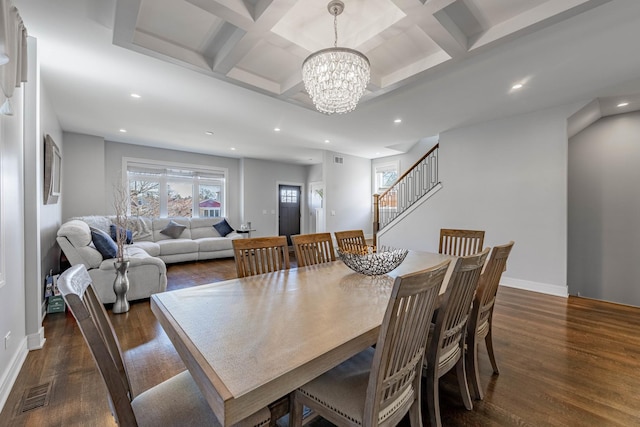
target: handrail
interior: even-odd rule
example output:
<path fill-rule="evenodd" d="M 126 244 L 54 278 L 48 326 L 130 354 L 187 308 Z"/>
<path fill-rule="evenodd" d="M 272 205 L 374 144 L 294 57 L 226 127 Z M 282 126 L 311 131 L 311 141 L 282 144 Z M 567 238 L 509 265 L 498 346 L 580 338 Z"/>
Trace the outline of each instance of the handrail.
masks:
<path fill-rule="evenodd" d="M 408 209 L 438 184 L 438 154 L 439 144 L 436 144 L 410 168 L 404 173 L 385 191 L 380 195 L 374 194 L 373 228 L 374 244 L 377 245 L 377 232 L 383 228 Z"/>
<path fill-rule="evenodd" d="M 417 161 L 406 171 L 386 190 L 378 197 L 382 197 L 388 192 L 398 183 L 408 175 L 414 169 L 430 155 L 436 150 L 439 148 L 439 143 L 434 146 L 422 157 Z"/>

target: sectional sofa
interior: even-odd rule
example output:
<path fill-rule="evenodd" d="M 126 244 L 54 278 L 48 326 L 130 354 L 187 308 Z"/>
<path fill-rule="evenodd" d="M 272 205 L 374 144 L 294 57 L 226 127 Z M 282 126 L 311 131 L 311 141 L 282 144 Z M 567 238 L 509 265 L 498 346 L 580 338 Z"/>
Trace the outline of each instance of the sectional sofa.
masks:
<path fill-rule="evenodd" d="M 223 218 L 147 218 L 137 217 L 127 219 L 127 227 L 134 242 L 125 246 L 126 256 L 130 261 L 128 273 L 130 288 L 127 296 L 128 300 L 147 298 L 154 293 L 166 291 L 167 282 L 165 263 L 171 263 L 229 257 L 233 256 L 232 240 L 243 236 L 231 231 L 223 237 L 213 225 L 221 229 Z M 109 216 L 87 216 L 72 219 L 62 224 L 57 234 L 57 241 L 71 265 L 84 264 L 92 279 L 100 300 L 104 303 L 114 303 L 113 282 L 115 278 L 114 258 L 104 256 L 96 247 L 92 238 L 91 228 L 99 230 L 109 234 L 115 217 Z"/>

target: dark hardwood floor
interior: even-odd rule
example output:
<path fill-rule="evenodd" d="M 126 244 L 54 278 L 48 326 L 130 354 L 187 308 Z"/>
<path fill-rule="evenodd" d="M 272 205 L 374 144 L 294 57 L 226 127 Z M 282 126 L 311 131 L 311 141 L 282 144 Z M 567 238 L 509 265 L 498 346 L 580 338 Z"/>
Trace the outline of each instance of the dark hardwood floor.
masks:
<path fill-rule="evenodd" d="M 464 409 L 452 377 L 443 378 L 441 386 L 442 422 L 446 426 L 640 426 L 640 309 L 581 298 L 561 298 L 503 287 L 499 291 L 494 320 L 494 343 L 501 374 L 493 377 L 485 349 L 480 350 L 481 379 L 486 393 L 485 401 L 475 403 L 473 412 Z M 47 340 L 43 349 L 30 352 L 0 417 L 0 426 L 115 426 L 107 401 L 105 387 L 72 316 L 68 313 L 47 314 L 44 323 Z M 148 299 L 132 303 L 129 313 L 111 316 L 129 368 L 133 390 L 137 394 L 182 371 L 184 366 L 172 345 L 150 311 Z M 168 265 L 169 289 L 176 289 L 236 277 L 233 259 Z M 47 383 L 50 388 L 47 405 L 21 413 L 22 401 L 27 391 Z"/>

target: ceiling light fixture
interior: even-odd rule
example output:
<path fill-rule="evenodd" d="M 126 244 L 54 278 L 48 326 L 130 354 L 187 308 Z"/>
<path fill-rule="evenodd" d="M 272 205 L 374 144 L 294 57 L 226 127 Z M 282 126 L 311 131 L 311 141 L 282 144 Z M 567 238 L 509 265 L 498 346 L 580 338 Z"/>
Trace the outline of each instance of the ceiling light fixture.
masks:
<path fill-rule="evenodd" d="M 518 83 L 518 84 L 513 85 L 512 88 L 513 89 L 515 90 L 520 89 L 523 87 L 523 84 Z"/>
<path fill-rule="evenodd" d="M 335 38 L 334 47 L 320 50 L 307 57 L 302 66 L 302 73 L 304 85 L 318 111 L 328 114 L 339 113 L 346 113 L 354 110 L 358 102 L 364 93 L 370 78 L 370 64 L 368 59 L 364 54 L 349 48 L 337 47 L 337 16 L 344 11 L 344 3 L 339 0 L 332 0 L 327 7 L 334 19 L 334 32 Z"/>
<path fill-rule="evenodd" d="M 206 131 L 205 134 L 209 136 L 212 136 L 213 134 L 213 132 L 211 131 Z"/>
<path fill-rule="evenodd" d="M 132 93 L 129 95 L 133 98 L 137 98 L 136 99 L 142 98 L 140 97 L 142 96 L 136 93 Z"/>
<path fill-rule="evenodd" d="M 325 139 L 324 142 L 325 144 L 329 144 L 330 142 L 330 140 L 329 139 Z"/>
<path fill-rule="evenodd" d="M 398 124 L 402 122 L 402 119 L 395 119 L 394 122 L 396 124 Z"/>
<path fill-rule="evenodd" d="M 275 132 L 280 132 L 281 130 L 281 129 L 277 127 L 275 128 L 274 129 Z"/>
<path fill-rule="evenodd" d="M 120 129 L 119 132 L 123 133 L 127 133 L 127 130 L 125 129 Z"/>
<path fill-rule="evenodd" d="M 627 106 L 630 104 L 627 102 L 623 102 L 619 104 L 618 103 L 617 107 L 622 107 Z"/>

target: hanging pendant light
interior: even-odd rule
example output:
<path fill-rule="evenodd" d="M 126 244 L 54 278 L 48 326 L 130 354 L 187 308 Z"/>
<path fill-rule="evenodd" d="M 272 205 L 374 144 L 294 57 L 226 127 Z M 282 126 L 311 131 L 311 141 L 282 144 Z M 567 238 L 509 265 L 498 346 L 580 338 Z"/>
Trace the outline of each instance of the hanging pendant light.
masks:
<path fill-rule="evenodd" d="M 337 16 L 344 11 L 344 3 L 339 0 L 332 0 L 328 5 L 328 10 L 334 17 L 334 30 L 335 38 L 334 47 L 320 50 L 307 57 L 303 63 L 302 70 L 303 81 L 306 89 L 318 111 L 328 114 L 339 113 L 346 113 L 354 110 L 358 102 L 364 93 L 370 78 L 370 66 L 368 58 L 363 54 L 353 49 L 337 47 Z"/>

